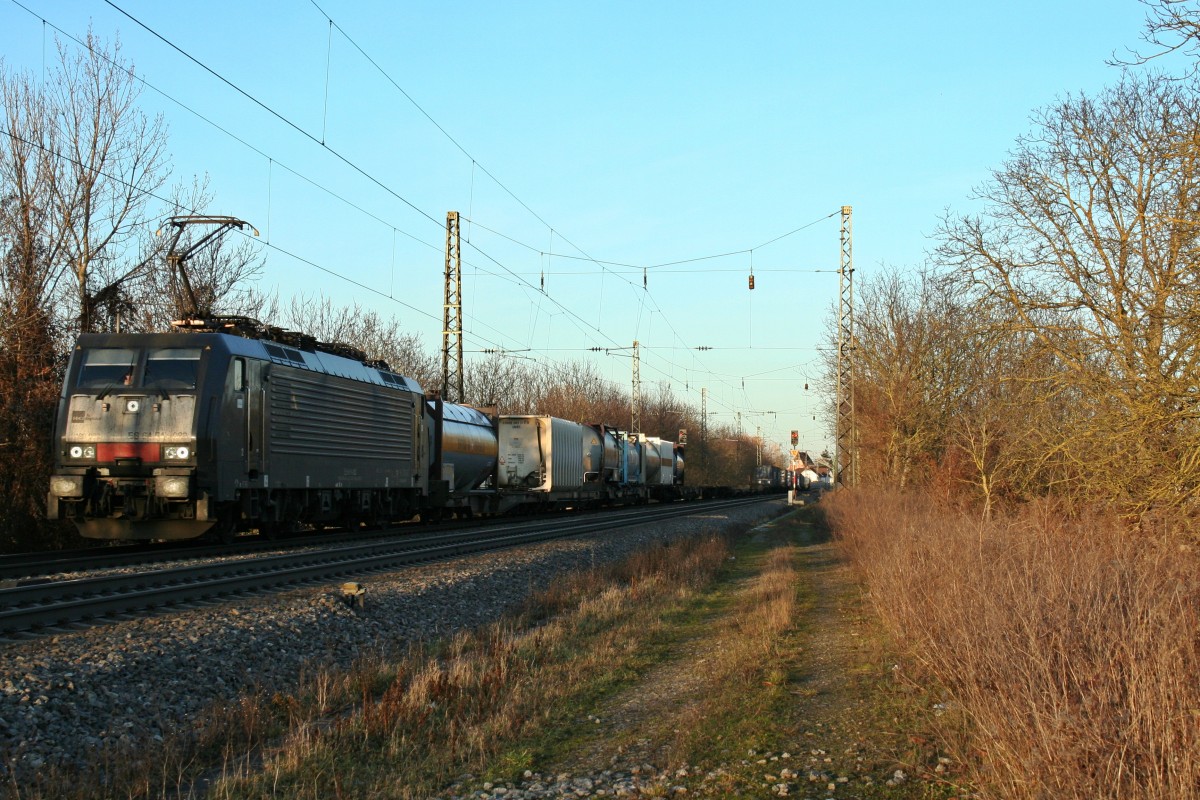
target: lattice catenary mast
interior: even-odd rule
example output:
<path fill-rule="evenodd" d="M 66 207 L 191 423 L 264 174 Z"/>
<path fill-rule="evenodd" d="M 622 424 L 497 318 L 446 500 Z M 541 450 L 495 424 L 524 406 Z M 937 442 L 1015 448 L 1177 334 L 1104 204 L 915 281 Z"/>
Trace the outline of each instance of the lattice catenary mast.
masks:
<path fill-rule="evenodd" d="M 446 230 L 445 293 L 443 327 L 442 368 L 442 397 L 447 401 L 460 403 L 464 400 L 463 375 L 462 311 L 461 282 L 461 258 L 459 220 L 459 213 L 451 210 L 447 215 Z"/>
<path fill-rule="evenodd" d="M 848 205 L 841 208 L 841 221 L 839 281 L 838 355 L 836 396 L 837 413 L 836 448 L 833 467 L 835 484 L 840 478 L 844 485 L 857 485 L 857 435 L 854 402 L 854 376 L 853 359 L 854 349 L 852 231 L 852 208 Z M 840 474 L 848 464 L 848 474 Z"/>
<path fill-rule="evenodd" d="M 640 346 L 638 340 L 634 340 L 632 355 L 632 387 L 631 410 L 631 433 L 640 433 L 640 408 L 641 398 L 640 365 Z"/>

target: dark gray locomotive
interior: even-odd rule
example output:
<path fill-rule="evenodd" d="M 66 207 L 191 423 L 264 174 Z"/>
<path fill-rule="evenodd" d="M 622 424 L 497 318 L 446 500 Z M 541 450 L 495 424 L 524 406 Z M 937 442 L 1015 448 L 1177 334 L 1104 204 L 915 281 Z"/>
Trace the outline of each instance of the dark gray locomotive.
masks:
<path fill-rule="evenodd" d="M 428 398 L 416 382 L 350 351 L 331 352 L 302 337 L 288 343 L 211 331 L 153 334 L 89 334 L 81 336 L 70 360 L 58 410 L 47 516 L 73 520 L 84 537 L 106 539 L 186 539 L 208 534 L 227 539 L 240 530 L 257 529 L 269 535 L 303 525 L 350 525 L 454 514 L 498 513 L 525 505 L 574 506 L 678 499 L 683 496 L 683 451 L 673 443 L 549 417 L 494 416 L 477 409 Z"/>

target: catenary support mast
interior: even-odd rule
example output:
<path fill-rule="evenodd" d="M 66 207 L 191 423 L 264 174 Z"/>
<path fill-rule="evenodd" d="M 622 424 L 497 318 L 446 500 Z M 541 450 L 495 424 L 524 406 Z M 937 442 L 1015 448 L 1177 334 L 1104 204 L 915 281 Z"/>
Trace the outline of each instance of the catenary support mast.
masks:
<path fill-rule="evenodd" d="M 839 285 L 838 346 L 836 400 L 837 408 L 836 451 L 834 455 L 834 483 L 840 481 L 845 485 L 852 486 L 857 484 L 857 435 L 854 404 L 854 374 L 853 361 L 854 349 L 852 231 L 852 207 L 848 205 L 841 208 L 841 219 Z"/>
<path fill-rule="evenodd" d="M 459 403 L 464 402 L 463 373 L 462 312 L 461 281 L 461 259 L 459 217 L 458 211 L 447 212 L 446 232 L 445 289 L 442 353 L 442 397 L 447 401 Z"/>
<path fill-rule="evenodd" d="M 638 340 L 634 340 L 632 355 L 632 370 L 631 433 L 640 433 L 640 416 L 641 394 L 640 367 L 640 346 Z"/>

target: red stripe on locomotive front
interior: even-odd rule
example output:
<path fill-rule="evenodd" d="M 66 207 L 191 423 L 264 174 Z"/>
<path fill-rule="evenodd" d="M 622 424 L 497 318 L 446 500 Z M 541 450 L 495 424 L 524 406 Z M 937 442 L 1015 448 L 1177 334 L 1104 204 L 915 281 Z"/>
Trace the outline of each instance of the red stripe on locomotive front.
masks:
<path fill-rule="evenodd" d="M 96 453 L 98 462 L 113 462 L 119 458 L 140 458 L 142 462 L 160 462 L 160 447 L 159 443 L 133 442 L 126 443 L 98 443 Z"/>

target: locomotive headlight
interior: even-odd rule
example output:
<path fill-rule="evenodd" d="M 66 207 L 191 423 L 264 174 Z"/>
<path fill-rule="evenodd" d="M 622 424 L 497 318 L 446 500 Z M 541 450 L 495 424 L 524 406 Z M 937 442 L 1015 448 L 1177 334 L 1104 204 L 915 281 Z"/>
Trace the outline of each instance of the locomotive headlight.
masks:
<path fill-rule="evenodd" d="M 157 476 L 155 480 L 155 492 L 158 496 L 172 498 L 187 498 L 189 490 L 189 478 L 186 476 Z"/>
<path fill-rule="evenodd" d="M 140 400 L 133 399 L 126 400 L 125 409 L 127 413 L 136 413 L 140 411 Z"/>
<path fill-rule="evenodd" d="M 70 458 L 75 459 L 83 459 L 94 460 L 96 455 L 96 450 L 94 445 L 72 445 L 67 452 Z"/>
<path fill-rule="evenodd" d="M 173 445 L 164 447 L 163 452 L 163 460 L 185 460 L 189 458 L 190 454 L 190 449 L 186 446 Z"/>
<path fill-rule="evenodd" d="M 75 476 L 54 476 L 51 480 L 51 492 L 54 496 L 63 497 L 82 497 L 82 478 Z"/>

